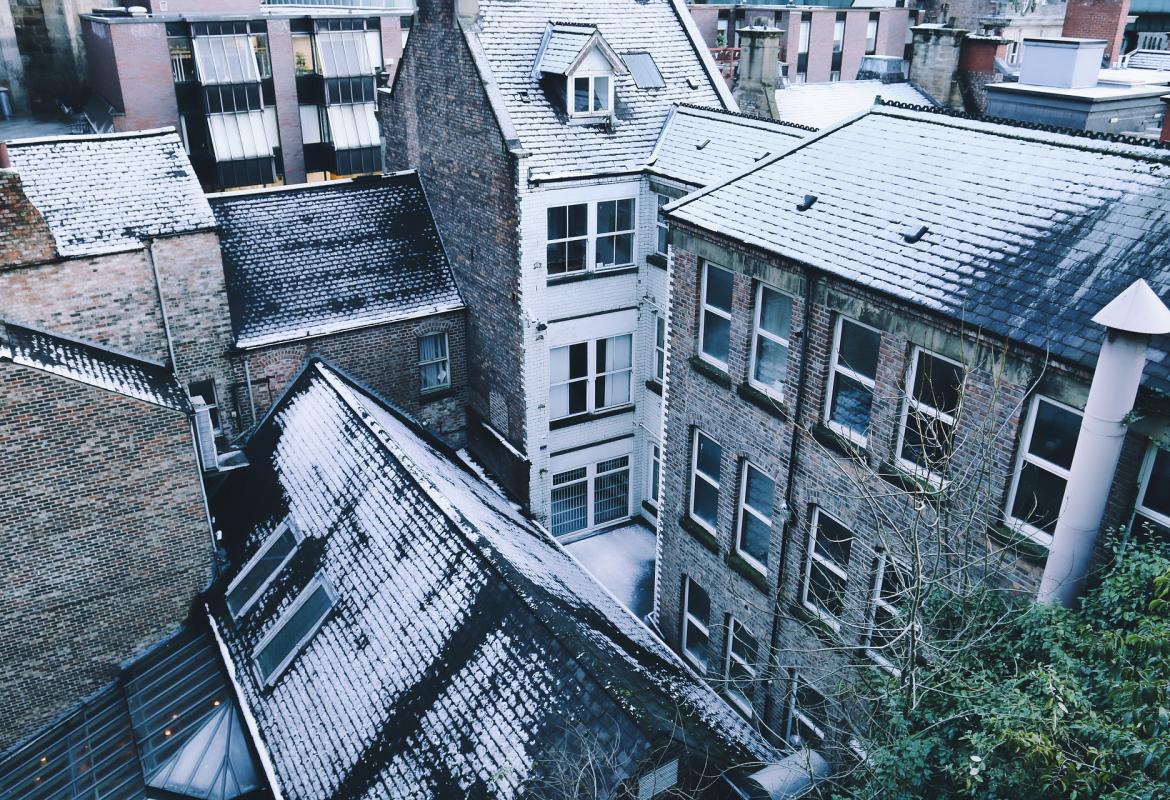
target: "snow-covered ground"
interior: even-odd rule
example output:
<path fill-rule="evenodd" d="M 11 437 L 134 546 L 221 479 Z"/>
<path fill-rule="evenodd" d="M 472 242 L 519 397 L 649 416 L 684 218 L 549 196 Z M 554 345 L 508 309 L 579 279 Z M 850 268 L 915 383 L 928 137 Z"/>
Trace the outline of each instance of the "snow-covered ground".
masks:
<path fill-rule="evenodd" d="M 585 566 L 588 571 L 636 615 L 641 619 L 651 611 L 655 552 L 655 532 L 644 524 L 633 523 L 618 528 L 610 529 L 566 545 L 566 549 Z"/>

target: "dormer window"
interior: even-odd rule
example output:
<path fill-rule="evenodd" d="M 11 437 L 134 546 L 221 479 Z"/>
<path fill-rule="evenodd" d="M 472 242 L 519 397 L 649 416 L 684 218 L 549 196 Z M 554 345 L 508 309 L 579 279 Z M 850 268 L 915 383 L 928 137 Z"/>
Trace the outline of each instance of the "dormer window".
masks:
<path fill-rule="evenodd" d="M 612 107 L 613 83 L 610 75 L 591 75 L 585 76 L 575 75 L 570 78 L 572 86 L 571 95 L 573 99 L 571 114 L 575 116 L 607 114 Z"/>

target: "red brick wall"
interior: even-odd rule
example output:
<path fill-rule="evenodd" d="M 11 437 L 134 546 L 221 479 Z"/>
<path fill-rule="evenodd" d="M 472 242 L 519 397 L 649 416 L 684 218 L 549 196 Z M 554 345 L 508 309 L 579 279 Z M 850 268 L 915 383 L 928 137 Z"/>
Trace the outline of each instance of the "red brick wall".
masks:
<path fill-rule="evenodd" d="M 116 69 L 125 115 L 114 118 L 115 130 L 120 131 L 140 130 L 178 125 L 178 109 L 171 72 L 169 51 L 166 39 L 165 24 L 161 22 L 128 22 L 119 24 L 110 24 L 109 28 L 116 60 Z"/>
<path fill-rule="evenodd" d="M 19 174 L 15 171 L 0 169 L 0 271 L 17 266 L 47 261 L 53 259 L 56 253 L 55 242 L 48 226 L 40 212 L 25 195 Z"/>
<path fill-rule="evenodd" d="M 243 352 L 237 359 L 246 363 L 253 383 L 253 399 L 258 417 L 296 376 L 307 357 L 318 356 L 327 359 L 378 394 L 417 417 L 426 426 L 459 446 L 464 446 L 464 409 L 467 381 L 465 314 L 461 311 L 346 332 L 309 340 Z M 418 362 L 418 336 L 441 331 L 446 331 L 451 362 L 451 385 L 449 389 L 424 394 L 421 390 Z"/>
<path fill-rule="evenodd" d="M 1129 0 L 1068 0 L 1062 36 L 1101 39 L 1107 42 L 1105 57 L 1112 64 L 1116 64 L 1122 53 L 1123 47 L 1123 36 L 1130 4 Z"/>
<path fill-rule="evenodd" d="M 5 669 L 0 670 L 0 751 L 114 677 L 118 664 L 176 627 L 211 577 L 212 549 L 188 419 L 183 413 L 157 407 L 6 361 L 0 364 L 0 475 L 9 476 L 0 495 L 0 597 L 0 650 Z"/>

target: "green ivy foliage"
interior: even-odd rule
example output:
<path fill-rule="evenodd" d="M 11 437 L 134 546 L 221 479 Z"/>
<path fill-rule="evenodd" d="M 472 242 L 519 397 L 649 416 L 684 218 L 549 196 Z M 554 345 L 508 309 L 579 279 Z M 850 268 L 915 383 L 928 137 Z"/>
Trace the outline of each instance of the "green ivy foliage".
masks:
<path fill-rule="evenodd" d="M 939 601 L 940 630 L 946 630 L 948 613 L 957 630 L 961 615 L 969 645 L 953 650 L 955 656 L 927 662 L 910 677 L 890 678 L 883 686 L 864 737 L 868 759 L 832 792 L 842 798 L 1022 798 L 1026 800 L 1170 798 L 1170 548 L 1163 544 L 1112 543 L 1112 557 L 1098 585 L 1086 594 L 1078 610 L 1032 605 L 995 594 Z"/>

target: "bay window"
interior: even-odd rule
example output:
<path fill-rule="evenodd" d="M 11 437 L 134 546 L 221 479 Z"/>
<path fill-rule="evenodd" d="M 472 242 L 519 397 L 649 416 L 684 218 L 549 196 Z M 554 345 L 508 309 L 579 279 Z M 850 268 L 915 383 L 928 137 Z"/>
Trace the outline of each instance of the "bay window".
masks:
<path fill-rule="evenodd" d="M 1033 400 L 1025 423 L 1007 505 L 1008 524 L 1044 546 L 1050 544 L 1062 503 L 1078 438 L 1082 414 L 1075 409 L 1043 396 L 1036 396 Z"/>
<path fill-rule="evenodd" d="M 880 331 L 845 317 L 839 317 L 836 325 L 826 399 L 825 420 L 829 428 L 862 446 L 866 446 L 874 395 L 880 344 Z"/>
<path fill-rule="evenodd" d="M 627 404 L 631 401 L 632 352 L 632 334 L 624 334 L 550 349 L 550 419 L 557 419 Z"/>
<path fill-rule="evenodd" d="M 757 285 L 749 383 L 761 390 L 778 398 L 782 398 L 787 372 L 792 309 L 792 298 L 761 283 Z"/>
<path fill-rule="evenodd" d="M 723 369 L 727 369 L 729 356 L 733 277 L 730 271 L 710 263 L 704 263 L 702 275 L 699 341 L 701 357 L 715 364 Z"/>

